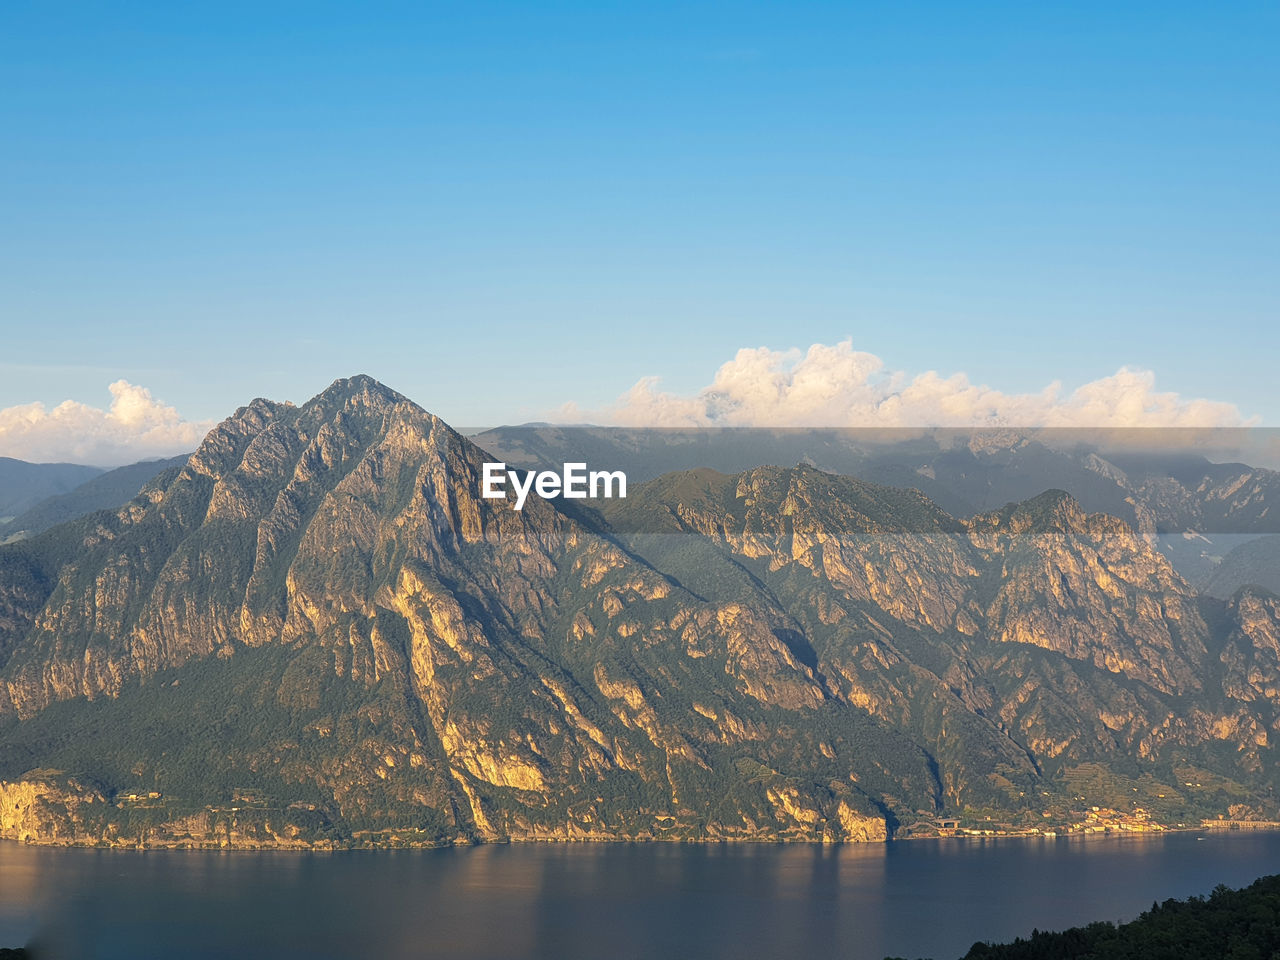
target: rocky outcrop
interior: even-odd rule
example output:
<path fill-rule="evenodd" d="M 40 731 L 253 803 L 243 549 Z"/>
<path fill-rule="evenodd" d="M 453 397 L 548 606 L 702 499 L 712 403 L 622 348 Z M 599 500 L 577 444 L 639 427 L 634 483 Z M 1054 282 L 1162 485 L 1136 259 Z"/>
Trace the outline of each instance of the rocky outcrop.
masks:
<path fill-rule="evenodd" d="M 0 838 L 25 842 L 52 844 L 68 844 L 83 841 L 94 836 L 102 823 L 107 799 L 98 791 L 72 778 L 60 777 L 56 771 L 45 772 L 35 771 L 14 782 L 0 780 Z"/>

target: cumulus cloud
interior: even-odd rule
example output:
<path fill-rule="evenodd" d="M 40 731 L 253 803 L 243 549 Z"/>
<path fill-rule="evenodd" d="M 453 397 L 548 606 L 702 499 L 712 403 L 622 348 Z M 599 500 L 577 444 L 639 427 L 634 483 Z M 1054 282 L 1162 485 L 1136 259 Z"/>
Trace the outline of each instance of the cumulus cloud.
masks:
<path fill-rule="evenodd" d="M 148 389 L 121 379 L 108 386 L 112 398 L 109 408 L 103 409 L 69 400 L 50 408 L 41 403 L 32 403 L 0 409 L 0 455 L 35 462 L 74 462 L 105 466 L 115 466 L 153 457 L 170 456 L 195 449 L 213 423 L 184 420 L 175 408 L 157 401 Z"/>
<path fill-rule="evenodd" d="M 1057 381 L 1036 393 L 1007 393 L 993 387 L 975 384 L 962 372 L 945 376 L 933 370 L 913 376 L 889 369 L 879 357 L 854 349 L 850 339 L 832 345 L 814 344 L 805 351 L 744 348 L 718 369 L 711 384 L 688 396 L 663 391 L 658 377 L 643 378 L 608 411 L 583 411 L 570 404 L 561 410 L 562 419 L 630 426 L 881 427 L 1054 427 L 1124 428 L 1139 427 L 1213 428 L 1251 425 L 1234 404 L 1157 391 L 1153 372 L 1126 367 L 1067 393 Z"/>

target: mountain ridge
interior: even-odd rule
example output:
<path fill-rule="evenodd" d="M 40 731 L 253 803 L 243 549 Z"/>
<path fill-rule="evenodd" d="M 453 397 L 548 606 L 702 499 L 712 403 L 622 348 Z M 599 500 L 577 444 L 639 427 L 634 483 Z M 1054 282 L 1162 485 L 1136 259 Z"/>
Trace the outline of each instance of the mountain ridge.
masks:
<path fill-rule="evenodd" d="M 77 486 L 103 472 L 101 468 L 77 464 L 63 463 L 33 463 L 8 457 L 0 457 L 0 519 L 20 514 L 48 496 L 69 492 Z"/>
<path fill-rule="evenodd" d="M 183 455 L 171 458 L 143 461 L 99 473 L 67 492 L 46 497 L 25 510 L 6 523 L 0 523 L 0 543 L 29 537 L 53 526 L 99 510 L 117 508 L 137 494 L 141 488 L 157 474 L 185 463 L 189 455 Z"/>

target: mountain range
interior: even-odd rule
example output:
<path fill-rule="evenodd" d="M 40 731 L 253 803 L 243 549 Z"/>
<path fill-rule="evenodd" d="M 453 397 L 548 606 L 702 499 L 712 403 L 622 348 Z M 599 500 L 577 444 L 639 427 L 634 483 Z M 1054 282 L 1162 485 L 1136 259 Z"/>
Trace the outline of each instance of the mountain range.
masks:
<path fill-rule="evenodd" d="M 40 471 L 41 467 L 69 468 L 73 465 L 27 464 L 21 461 L 10 461 L 22 471 L 14 470 L 16 476 L 0 477 L 0 500 L 18 505 L 27 504 L 14 516 L 0 520 L 0 542 L 10 542 L 26 538 L 58 524 L 95 511 L 117 508 L 133 498 L 144 484 L 163 471 L 187 461 L 186 455 L 167 459 L 147 460 L 106 471 L 77 467 L 76 471 L 92 471 L 89 477 L 68 490 L 63 488 L 66 483 L 58 483 L 56 474 L 52 479 Z M 33 479 L 23 499 L 18 499 L 23 486 L 11 481 L 25 478 L 29 473 Z M 68 473 L 72 479 L 79 479 L 81 472 Z M 41 492 L 50 494 L 36 500 Z"/>
<path fill-rule="evenodd" d="M 483 462 L 511 454 L 510 436 L 466 437 L 376 380 L 342 379 L 301 407 L 256 399 L 215 428 L 191 457 L 159 472 L 123 507 L 87 514 L 0 549 L 0 836 L 59 843 L 264 846 L 410 845 L 512 839 L 737 839 L 878 840 L 930 830 L 946 817 L 1023 829 L 1069 820 L 1083 803 L 1168 825 L 1209 817 L 1274 818 L 1280 672 L 1280 599 L 1261 587 L 1241 586 L 1224 599 L 1193 588 L 1151 536 L 1195 516 L 1232 531 L 1264 532 L 1277 475 L 1238 465 L 1200 465 L 1165 484 L 1135 479 L 1138 461 L 1089 469 L 1079 493 L 1050 482 L 1030 496 L 991 506 L 1001 457 L 1027 464 L 1045 455 L 1019 444 L 959 453 L 964 469 L 898 450 L 916 484 L 889 467 L 839 472 L 807 453 L 796 466 L 712 462 L 634 480 L 628 498 L 575 503 L 531 497 L 523 509 L 479 495 Z M 617 436 L 582 454 L 594 466 L 624 468 Z M 1114 516 L 1086 504 L 1125 490 Z M 1023 482 L 1040 484 L 1055 472 L 1053 459 Z"/>
<path fill-rule="evenodd" d="M 100 468 L 89 466 L 65 463 L 45 463 L 35 464 L 7 457 L 0 457 L 0 523 L 6 522 L 49 496 L 66 493 L 103 472 Z"/>
<path fill-rule="evenodd" d="M 1183 429 L 1116 430 L 1112 429 L 971 430 L 949 429 L 647 429 L 532 425 L 489 429 L 473 436 L 478 444 L 526 468 L 556 466 L 565 461 L 586 460 L 618 464 L 634 481 L 703 466 L 734 473 L 766 463 L 811 465 L 887 485 L 918 489 L 954 516 L 966 519 L 1057 487 L 1068 490 L 1085 510 L 1117 516 L 1155 544 L 1189 582 L 1206 585 L 1230 551 L 1261 535 L 1280 533 L 1280 471 L 1236 462 L 1213 463 L 1199 450 L 1214 446 L 1226 452 L 1273 451 L 1276 445 L 1267 430 L 1245 429 L 1205 432 Z M 1230 578 L 1217 577 L 1218 593 L 1230 584 Z"/>

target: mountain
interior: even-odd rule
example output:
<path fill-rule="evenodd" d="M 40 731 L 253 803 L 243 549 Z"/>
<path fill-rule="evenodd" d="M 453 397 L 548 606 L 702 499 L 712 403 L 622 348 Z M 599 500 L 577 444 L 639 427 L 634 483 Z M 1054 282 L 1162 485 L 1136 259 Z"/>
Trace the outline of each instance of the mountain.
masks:
<path fill-rule="evenodd" d="M 4 521 L 28 509 L 47 497 L 69 492 L 79 485 L 103 472 L 100 468 L 66 463 L 32 463 L 0 456 L 0 521 Z"/>
<path fill-rule="evenodd" d="M 621 529 L 636 528 L 635 511 L 664 515 L 669 526 L 705 537 L 792 612 L 834 694 L 909 732 L 938 762 L 951 755 L 956 767 L 940 764 L 944 784 L 951 777 L 988 777 L 994 772 L 1023 789 L 1072 763 L 1119 764 L 1129 770 L 1132 758 L 1161 758 L 1171 763 L 1210 762 L 1215 724 L 1262 731 L 1272 719 L 1231 701 L 1259 697 L 1237 689 L 1227 698 L 1210 683 L 1220 669 L 1214 658 L 1223 632 L 1239 628 L 1238 615 L 1201 600 L 1160 554 L 1116 518 L 1086 514 L 1072 497 L 1058 490 L 960 524 L 914 491 L 893 491 L 808 468 L 762 468 L 734 477 L 709 474 L 650 485 L 637 497 L 611 508 Z M 695 577 L 712 566 L 700 557 L 683 567 L 665 559 L 661 537 L 641 534 L 628 542 L 673 578 Z M 1258 743 L 1238 743 L 1242 767 L 1265 767 Z M 958 789 L 943 802 L 950 810 L 975 799 Z"/>
<path fill-rule="evenodd" d="M 97 474 L 70 491 L 45 498 L 22 512 L 7 523 L 0 523 L 0 538 L 9 539 L 27 537 L 56 525 L 97 510 L 115 509 L 134 497 L 145 484 L 162 471 L 179 467 L 187 461 L 187 455 L 168 459 L 144 461 Z"/>
<path fill-rule="evenodd" d="M 569 460 L 614 463 L 636 481 L 704 466 L 732 474 L 764 463 L 787 464 L 804 463 L 886 485 L 918 489 L 954 516 L 965 518 L 1031 498 L 1050 488 L 1066 489 L 1088 511 L 1114 515 L 1157 544 L 1184 577 L 1202 584 L 1229 550 L 1262 534 L 1280 531 L 1280 472 L 1239 463 L 1214 463 L 1198 452 L 1204 437 L 1185 431 L 1058 430 L 748 429 L 644 429 L 532 425 L 498 428 L 477 434 L 474 441 L 500 457 L 525 466 L 555 466 Z M 1236 446 L 1248 449 L 1267 446 L 1252 431 L 1238 431 Z"/>
<path fill-rule="evenodd" d="M 523 509 L 479 495 L 486 452 L 404 397 L 365 376 L 343 380 L 300 407 L 257 399 L 215 428 L 183 466 L 159 474 L 121 509 L 82 517 L 0 550 L 0 836 L 55 842 L 171 845 L 292 846 L 443 843 L 506 839 L 875 839 L 932 830 L 941 815 L 1022 830 L 1070 820 L 1084 794 L 1138 823 L 1272 812 L 1280 610 L 1262 593 L 1222 601 L 1202 597 L 1130 526 L 1057 491 L 959 519 L 920 493 L 803 466 L 689 471 L 656 477 L 621 499 L 574 503 L 531 497 Z"/>
<path fill-rule="evenodd" d="M 1275 593 L 1280 593 L 1280 536 L 1273 535 L 1253 539 L 1236 547 L 1226 554 L 1204 585 L 1204 591 L 1210 595 L 1227 599 L 1239 589 L 1247 585 L 1258 585 Z"/>
<path fill-rule="evenodd" d="M 874 799 L 894 787 L 928 798 L 932 773 L 922 752 L 872 718 L 832 701 L 830 711 L 848 718 L 827 732 L 810 721 L 829 696 L 780 635 L 782 614 L 762 597 L 723 605 L 700 601 L 598 534 L 537 499 L 520 512 L 478 496 L 482 453 L 431 415 L 371 380 L 340 382 L 300 409 L 258 400 L 215 429 L 174 479 L 152 487 L 113 517 L 86 519 L 9 548 L 0 712 L 8 712 L 6 777 L 34 767 L 69 771 L 62 809 L 101 811 L 103 830 L 130 831 L 95 796 L 157 792 L 191 805 L 174 832 L 245 791 L 296 806 L 288 830 L 399 830 L 433 839 L 556 836 L 631 837 L 659 831 L 672 835 L 883 837 L 886 817 Z M 847 778 L 858 749 L 871 753 L 860 784 Z M 97 828 L 69 813 L 75 835 Z"/>

